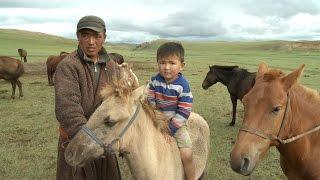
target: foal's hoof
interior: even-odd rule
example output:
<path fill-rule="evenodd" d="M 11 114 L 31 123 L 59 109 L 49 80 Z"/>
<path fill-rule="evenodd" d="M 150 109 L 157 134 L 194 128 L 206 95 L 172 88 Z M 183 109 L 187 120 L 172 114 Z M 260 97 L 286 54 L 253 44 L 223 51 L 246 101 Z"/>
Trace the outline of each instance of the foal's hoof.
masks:
<path fill-rule="evenodd" d="M 229 126 L 234 126 L 235 124 L 235 122 L 231 122 L 230 121 Z"/>

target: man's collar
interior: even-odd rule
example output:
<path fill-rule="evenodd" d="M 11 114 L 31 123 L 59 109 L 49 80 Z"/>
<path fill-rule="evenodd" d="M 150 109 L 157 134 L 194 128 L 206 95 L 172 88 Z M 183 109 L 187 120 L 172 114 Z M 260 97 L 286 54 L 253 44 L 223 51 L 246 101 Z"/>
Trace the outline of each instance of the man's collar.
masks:
<path fill-rule="evenodd" d="M 107 52 L 103 46 L 102 49 L 98 52 L 99 58 L 98 62 L 96 63 L 99 63 L 104 64 L 110 60 L 109 56 L 108 56 Z M 78 46 L 77 53 L 78 56 L 81 60 L 89 62 L 94 62 L 93 59 L 92 59 L 88 57 L 87 56 L 82 50 L 80 47 L 81 46 Z"/>

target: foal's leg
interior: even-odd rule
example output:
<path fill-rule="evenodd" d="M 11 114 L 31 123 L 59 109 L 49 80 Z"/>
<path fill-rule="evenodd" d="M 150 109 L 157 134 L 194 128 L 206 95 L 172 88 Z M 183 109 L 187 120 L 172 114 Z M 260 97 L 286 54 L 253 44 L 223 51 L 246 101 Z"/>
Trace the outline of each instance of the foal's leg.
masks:
<path fill-rule="evenodd" d="M 15 99 L 15 95 L 16 85 L 16 80 L 12 80 L 11 82 L 12 88 L 12 94 L 11 99 Z"/>
<path fill-rule="evenodd" d="M 23 97 L 22 84 L 19 79 L 18 81 L 17 79 L 17 84 L 19 88 L 19 97 Z"/>
<path fill-rule="evenodd" d="M 237 99 L 237 98 L 231 95 L 230 96 L 232 103 L 232 112 L 233 110 L 232 115 L 232 120 L 229 125 L 232 126 L 234 126 L 235 125 L 236 115 Z"/>

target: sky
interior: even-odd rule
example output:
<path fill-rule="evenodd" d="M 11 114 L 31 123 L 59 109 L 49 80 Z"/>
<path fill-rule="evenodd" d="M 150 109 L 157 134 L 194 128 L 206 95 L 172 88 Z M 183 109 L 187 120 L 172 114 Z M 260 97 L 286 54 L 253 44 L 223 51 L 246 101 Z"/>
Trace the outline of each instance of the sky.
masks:
<path fill-rule="evenodd" d="M 105 20 L 107 31 L 107 41 L 115 43 L 133 43 L 137 44 L 158 39 L 186 40 L 191 41 L 245 41 L 268 40 L 320 40 L 320 0 L 197 0 L 122 0 L 52 0 L 48 1 L 42 0 L 0 0 L 0 28 L 11 29 L 16 29 L 40 32 L 69 38 L 76 39 L 76 26 L 79 19 L 86 15 L 95 15 L 100 17 Z"/>

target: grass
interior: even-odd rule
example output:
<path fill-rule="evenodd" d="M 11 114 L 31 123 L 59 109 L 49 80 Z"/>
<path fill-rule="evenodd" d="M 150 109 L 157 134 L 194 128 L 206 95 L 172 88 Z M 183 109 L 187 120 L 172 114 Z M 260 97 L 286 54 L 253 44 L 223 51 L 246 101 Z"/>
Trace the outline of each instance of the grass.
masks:
<path fill-rule="evenodd" d="M 5 43 L 0 43 L 0 54 L 18 57 L 17 48 L 25 48 L 30 56 L 28 61 L 25 65 L 26 73 L 21 79 L 23 85 L 24 97 L 10 100 L 11 92 L 11 84 L 0 80 L 0 143 L 0 179 L 55 179 L 56 158 L 57 154 L 58 124 L 54 114 L 54 93 L 53 88 L 48 86 L 47 77 L 45 71 L 45 59 L 52 54 L 57 54 L 61 51 L 72 51 L 76 46 L 76 41 L 43 34 L 20 31 L 0 30 L 0 41 Z M 271 41 L 267 42 L 183 42 L 186 52 L 186 61 L 187 65 L 184 72 L 190 83 L 194 97 L 194 106 L 193 110 L 203 116 L 209 124 L 211 132 L 211 151 L 206 179 L 285 179 L 279 164 L 279 154 L 273 147 L 268 155 L 259 164 L 251 176 L 247 177 L 242 176 L 232 171 L 229 165 L 229 154 L 237 135 L 243 115 L 242 103 L 238 103 L 237 121 L 235 127 L 227 126 L 231 120 L 232 107 L 226 88 L 220 84 L 215 85 L 205 91 L 201 87 L 202 82 L 208 70 L 208 66 L 213 64 L 228 65 L 238 65 L 251 71 L 256 71 L 261 60 L 266 61 L 270 67 L 282 68 L 286 73 L 294 70 L 302 63 L 306 64 L 306 68 L 299 82 L 313 89 L 320 90 L 320 71 L 319 52 L 315 50 L 291 50 L 286 48 L 289 42 L 281 41 Z M 156 71 L 155 49 L 164 41 L 162 40 L 142 50 L 135 50 L 135 45 L 119 45 L 107 44 L 106 49 L 110 52 L 117 52 L 125 56 L 125 60 L 134 64 L 133 69 L 143 85 Z M 123 174 L 126 180 L 130 176 L 121 159 L 120 160 Z"/>

